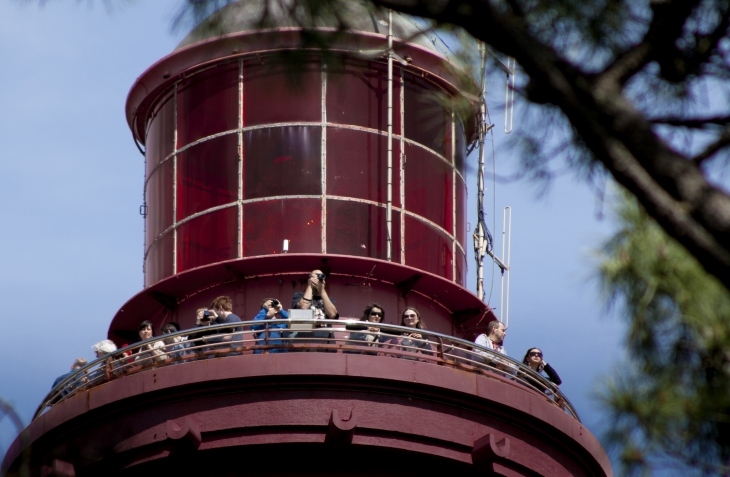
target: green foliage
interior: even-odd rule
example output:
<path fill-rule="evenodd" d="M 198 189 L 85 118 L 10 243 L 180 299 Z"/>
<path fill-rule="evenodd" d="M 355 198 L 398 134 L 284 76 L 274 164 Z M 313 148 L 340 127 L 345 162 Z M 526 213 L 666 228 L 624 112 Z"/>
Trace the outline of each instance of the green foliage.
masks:
<path fill-rule="evenodd" d="M 725 475 L 729 472 L 730 442 L 730 293 L 718 280 L 708 274 L 686 250 L 672 239 L 626 195 L 617 212 L 621 230 L 605 244 L 599 275 L 609 304 L 619 304 L 629 325 L 627 339 L 628 363 L 618 368 L 600 395 L 611 415 L 612 427 L 607 436 L 609 447 L 618 453 L 628 475 L 641 474 L 666 466 L 680 467 L 682 474 Z"/>

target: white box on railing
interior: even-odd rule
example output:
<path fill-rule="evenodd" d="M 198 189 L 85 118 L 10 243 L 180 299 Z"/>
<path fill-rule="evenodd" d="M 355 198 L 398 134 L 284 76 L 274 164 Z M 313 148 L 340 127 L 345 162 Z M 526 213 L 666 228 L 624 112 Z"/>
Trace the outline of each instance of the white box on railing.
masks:
<path fill-rule="evenodd" d="M 288 309 L 290 323 L 289 328 L 290 330 L 301 331 L 310 331 L 314 329 L 313 323 L 291 323 L 291 320 L 301 319 L 314 320 L 314 309 Z"/>

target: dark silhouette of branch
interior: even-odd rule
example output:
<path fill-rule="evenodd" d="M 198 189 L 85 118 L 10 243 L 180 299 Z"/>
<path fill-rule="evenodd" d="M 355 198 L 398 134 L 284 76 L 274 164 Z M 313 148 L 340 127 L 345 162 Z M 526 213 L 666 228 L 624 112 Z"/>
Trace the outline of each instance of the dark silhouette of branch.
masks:
<path fill-rule="evenodd" d="M 730 144 L 730 128 L 726 128 L 722 133 L 719 138 L 708 146 L 699 154 L 692 158 L 692 161 L 699 165 L 703 163 L 706 160 L 712 157 L 716 153 Z"/>
<path fill-rule="evenodd" d="M 653 17 L 643 41 L 633 46 L 614 60 L 603 72 L 603 76 L 611 81 L 622 85 L 653 60 L 658 60 L 661 65 L 669 61 L 667 53 L 667 45 L 672 45 L 681 36 L 685 20 L 700 1 L 673 0 L 665 2 L 656 2 L 651 5 Z"/>
<path fill-rule="evenodd" d="M 671 126 L 699 129 L 705 128 L 709 126 L 724 126 L 730 124 L 730 116 L 724 115 L 726 116 L 717 116 L 702 118 L 687 118 L 682 116 L 660 117 L 649 119 L 650 122 L 656 124 L 663 124 Z"/>

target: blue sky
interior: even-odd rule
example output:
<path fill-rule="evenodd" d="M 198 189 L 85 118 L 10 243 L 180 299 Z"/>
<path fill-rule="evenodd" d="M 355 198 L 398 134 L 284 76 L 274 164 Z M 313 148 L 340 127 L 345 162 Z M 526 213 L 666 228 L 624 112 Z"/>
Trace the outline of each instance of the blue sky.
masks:
<path fill-rule="evenodd" d="M 137 1 L 108 13 L 100 2 L 67 1 L 48 2 L 45 7 L 23 6 L 18 2 L 0 2 L 0 178 L 0 221 L 3 231 L 0 235 L 0 363 L 0 396 L 13 404 L 27 423 L 56 376 L 66 372 L 76 357 L 92 358 L 91 345 L 106 336 L 108 324 L 120 305 L 142 288 L 143 220 L 139 214 L 144 176 L 143 159 L 134 145 L 124 114 L 125 98 L 136 77 L 157 60 L 171 51 L 184 34 L 170 34 L 170 23 L 178 0 Z M 520 359 L 528 347 L 538 346 L 564 380 L 563 390 L 574 403 L 588 428 L 596 432 L 602 426 L 602 416 L 589 396 L 598 381 L 623 356 L 622 341 L 624 327 L 620 319 L 606 318 L 593 276 L 595 265 L 590 253 L 613 229 L 609 220 L 596 218 L 596 200 L 591 190 L 570 176 L 557 179 L 546 196 L 537 197 L 537 188 L 529 183 L 497 184 L 497 230 L 492 230 L 495 239 L 500 233 L 502 206 L 513 207 L 512 272 L 509 333 L 505 344 L 510 356 Z M 507 173 L 517 160 L 505 147 L 501 113 L 494 112 L 497 170 Z M 0 423 L 0 454 L 4 453 L 15 434 L 6 419 Z M 496 112 L 504 97 L 502 83 L 493 86 L 489 106 Z M 486 204 L 488 225 L 492 225 L 492 187 L 490 183 Z M 498 306 L 499 282 L 496 274 L 492 304 Z M 475 179 L 469 178 L 470 202 L 474 202 Z M 470 257 L 469 270 L 473 291 L 474 263 Z M 489 288 L 491 265 L 486 262 L 486 284 Z M 518 135 L 520 120 L 517 116 L 513 135 Z M 474 225 L 473 213 L 467 220 Z"/>

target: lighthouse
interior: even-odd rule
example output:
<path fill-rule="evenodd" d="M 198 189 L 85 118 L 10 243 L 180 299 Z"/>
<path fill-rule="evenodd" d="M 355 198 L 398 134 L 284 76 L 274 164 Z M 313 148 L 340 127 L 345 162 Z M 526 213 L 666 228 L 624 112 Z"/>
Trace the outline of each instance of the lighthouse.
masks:
<path fill-rule="evenodd" d="M 453 60 L 442 55 L 409 18 L 351 2 L 339 17 L 303 25 L 296 12 L 264 8 L 278 2 L 240 1 L 223 8 L 190 33 L 174 51 L 144 71 L 130 88 L 125 116 L 145 163 L 143 286 L 110 320 L 108 338 L 125 349 L 91 363 L 46 398 L 23 436 L 14 442 L 2 464 L 9 474 L 54 475 L 426 475 L 451 471 L 462 475 L 545 476 L 612 476 L 606 454 L 558 389 L 519 363 L 480 349 L 471 341 L 497 318 L 492 309 L 466 288 L 466 151 L 478 128 L 478 89 Z M 266 297 L 274 297 L 293 310 L 292 295 L 305 289 L 313 269 L 325 276 L 327 294 L 336 300 L 337 319 L 292 318 L 279 340 L 270 340 L 269 323 L 252 323 Z M 233 312 L 243 320 L 239 334 L 226 348 L 195 342 L 196 311 L 220 296 L 231 297 Z M 133 360 L 140 352 L 138 324 L 149 320 L 159 341 L 163 326 L 174 322 L 192 347 L 178 357 L 168 348 L 161 360 Z M 386 312 L 372 347 L 353 341 L 353 334 L 364 330 L 360 318 L 367 304 L 376 303 Z M 404 342 L 403 312 L 416 308 L 424 324 L 415 345 Z M 327 330 L 325 339 L 298 339 L 295 329 Z"/>

